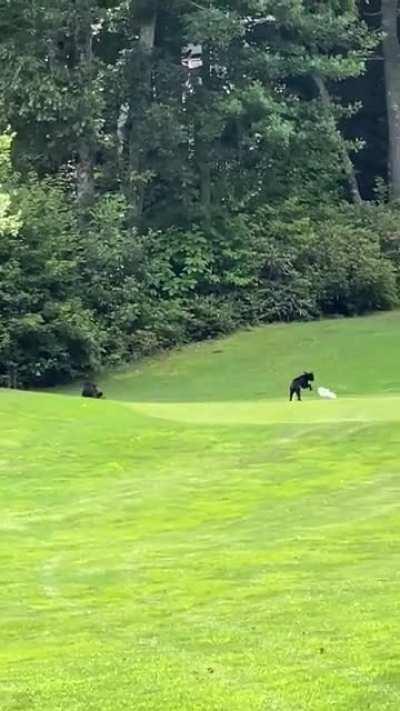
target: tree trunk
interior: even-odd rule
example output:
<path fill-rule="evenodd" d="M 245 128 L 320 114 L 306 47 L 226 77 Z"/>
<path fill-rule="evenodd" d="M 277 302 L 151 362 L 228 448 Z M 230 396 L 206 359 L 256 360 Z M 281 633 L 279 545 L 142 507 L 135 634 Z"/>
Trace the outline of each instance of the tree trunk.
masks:
<path fill-rule="evenodd" d="M 209 146 L 204 140 L 199 139 L 197 143 L 197 161 L 200 183 L 200 203 L 205 220 L 207 223 L 210 217 L 211 197 L 211 175 L 208 151 L 209 153 Z"/>
<path fill-rule="evenodd" d="M 132 51 L 131 78 L 131 89 L 130 93 L 128 117 L 123 130 L 128 126 L 127 134 L 128 146 L 128 173 L 125 185 L 130 206 L 131 222 L 140 223 L 143 211 L 146 182 L 146 165 L 147 147 L 144 142 L 141 133 L 146 117 L 146 112 L 152 97 L 152 55 L 154 49 L 158 10 L 158 0 L 149 0 L 143 5 L 132 2 L 132 21 L 138 32 L 139 37 L 136 51 Z M 121 113 L 120 120 L 124 119 Z"/>
<path fill-rule="evenodd" d="M 329 92 L 323 79 L 321 76 L 316 74 L 317 75 L 313 75 L 313 79 L 318 89 L 322 104 L 331 118 L 335 128 L 339 141 L 343 167 L 347 181 L 349 190 L 353 203 L 358 204 L 362 204 L 362 198 L 360 192 L 357 178 L 352 161 L 350 157 L 349 152 L 344 139 L 340 132 L 337 128 L 333 111 L 332 102 Z"/>
<path fill-rule="evenodd" d="M 384 54 L 385 81 L 389 139 L 389 157 L 388 164 L 390 196 L 392 200 L 400 200 L 400 49 L 398 33 L 398 0 L 381 0 L 382 22 L 382 28 L 384 32 L 383 46 Z"/>
<path fill-rule="evenodd" d="M 82 213 L 86 212 L 93 202 L 94 198 L 94 153 L 88 137 L 82 136 L 79 142 L 78 147 L 79 157 L 77 171 L 77 197 Z"/>
<path fill-rule="evenodd" d="M 94 198 L 94 184 L 95 140 L 92 118 L 91 93 L 90 89 L 93 79 L 93 57 L 92 6 L 91 0 L 82 0 L 76 9 L 75 22 L 75 47 L 78 64 L 79 80 L 81 95 L 80 109 L 81 113 L 79 118 L 80 126 L 80 133 L 78 141 L 77 193 L 78 202 L 81 209 L 81 213 L 84 217 Z"/>
<path fill-rule="evenodd" d="M 211 76 L 210 55 L 208 48 L 203 47 L 202 52 L 202 66 L 195 91 L 196 101 L 194 105 L 194 111 L 198 114 L 198 118 L 195 122 L 195 155 L 199 180 L 199 195 L 202 217 L 206 226 L 209 224 L 211 215 L 212 189 L 211 151 L 212 147 L 212 141 L 208 137 L 207 123 L 209 122 L 207 114 L 207 109 L 210 99 L 210 80 Z"/>

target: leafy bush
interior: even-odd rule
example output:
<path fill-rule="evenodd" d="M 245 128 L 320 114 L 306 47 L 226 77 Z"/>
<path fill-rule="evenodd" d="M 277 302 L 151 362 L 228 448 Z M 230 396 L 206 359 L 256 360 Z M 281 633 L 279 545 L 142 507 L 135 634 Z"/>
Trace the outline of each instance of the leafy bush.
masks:
<path fill-rule="evenodd" d="M 312 215 L 304 217 L 304 207 L 295 201 L 288 201 L 277 209 L 265 208 L 257 212 L 252 221 L 252 228 L 258 251 L 258 261 L 261 266 L 258 274 L 259 288 L 255 296 L 262 320 L 288 320 L 314 318 L 319 315 L 339 314 L 346 315 L 360 314 L 377 309 L 388 309 L 397 305 L 397 294 L 395 270 L 393 264 L 383 253 L 380 239 L 368 225 L 361 226 L 357 210 L 351 211 L 338 205 L 335 210 L 325 207 Z"/>
<path fill-rule="evenodd" d="M 78 246 L 74 221 L 62 187 L 50 182 L 39 183 L 33 178 L 16 192 L 11 184 L 8 194 L 10 214 L 6 217 L 7 222 L 0 231 L 0 310 L 1 314 L 0 351 L 0 378 L 6 383 L 11 381 L 20 386 L 35 384 L 50 384 L 73 377 L 85 369 L 95 369 L 100 363 L 96 323 L 91 312 L 83 305 L 77 267 L 77 254 Z M 10 229 L 11 214 L 17 215 L 15 229 Z"/>
<path fill-rule="evenodd" d="M 382 254 L 378 237 L 367 230 L 347 225 L 332 224 L 327 222 L 323 234 L 313 250 L 321 255 L 319 267 L 318 301 L 322 313 L 350 315 L 361 314 L 375 310 L 389 309 L 397 304 L 397 295 L 395 270 L 392 264 Z"/>

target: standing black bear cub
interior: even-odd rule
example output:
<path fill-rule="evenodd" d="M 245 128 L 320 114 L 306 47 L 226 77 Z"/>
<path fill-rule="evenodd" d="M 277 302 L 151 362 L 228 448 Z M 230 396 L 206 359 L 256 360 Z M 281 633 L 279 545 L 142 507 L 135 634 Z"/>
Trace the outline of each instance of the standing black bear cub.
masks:
<path fill-rule="evenodd" d="M 314 381 L 314 373 L 310 372 L 304 372 L 303 374 L 293 379 L 290 385 L 290 401 L 292 401 L 294 395 L 296 394 L 298 400 L 301 401 L 301 389 L 308 389 L 312 392 L 312 387 L 310 383 Z"/>
<path fill-rule="evenodd" d="M 85 382 L 83 386 L 82 393 L 82 397 L 97 398 L 97 399 L 103 397 L 103 392 L 99 390 L 96 384 L 88 382 Z"/>

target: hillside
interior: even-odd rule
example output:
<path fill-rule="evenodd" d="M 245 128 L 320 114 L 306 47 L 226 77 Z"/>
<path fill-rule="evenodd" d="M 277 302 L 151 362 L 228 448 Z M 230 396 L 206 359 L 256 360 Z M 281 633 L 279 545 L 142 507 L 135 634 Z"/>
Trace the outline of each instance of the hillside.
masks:
<path fill-rule="evenodd" d="M 289 380 L 301 370 L 312 369 L 316 372 L 318 383 L 332 386 L 339 395 L 400 394 L 400 373 L 399 362 L 400 340 L 400 312 L 395 311 L 366 318 L 342 319 L 296 324 L 278 324 L 242 332 L 226 338 L 192 345 L 157 358 L 146 360 L 124 371 L 111 373 L 109 377 L 101 377 L 100 382 L 108 397 L 117 400 L 160 402 L 197 402 L 257 400 L 286 397 Z M 80 383 L 59 390 L 59 392 L 78 394 Z"/>
<path fill-rule="evenodd" d="M 399 709 L 399 553 L 400 371 L 400 313 L 372 317 L 256 329 L 220 341 L 192 346 L 101 379 L 107 401 L 87 401 L 67 395 L 80 393 L 76 385 L 56 394 L 0 391 L 2 500 L 1 533 L 1 590 L 0 709 L 46 711 L 114 710 L 212 711 L 294 711 Z M 287 403 L 288 379 L 307 367 L 316 371 L 317 382 L 337 390 L 339 400 L 327 403 L 306 392 L 303 403 Z"/>

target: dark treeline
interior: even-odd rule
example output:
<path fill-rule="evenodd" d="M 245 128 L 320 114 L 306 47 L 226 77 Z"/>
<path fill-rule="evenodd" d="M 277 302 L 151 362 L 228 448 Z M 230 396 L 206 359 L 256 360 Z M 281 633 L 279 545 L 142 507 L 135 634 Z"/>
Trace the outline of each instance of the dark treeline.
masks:
<path fill-rule="evenodd" d="M 398 301 L 400 162 L 400 59 L 397 0 L 188 0 L 0 0 L 0 379 L 13 387 L 51 384 L 182 343 L 226 333 L 239 326 L 273 321 L 317 318 L 323 315 L 349 315 L 393 307 Z"/>

